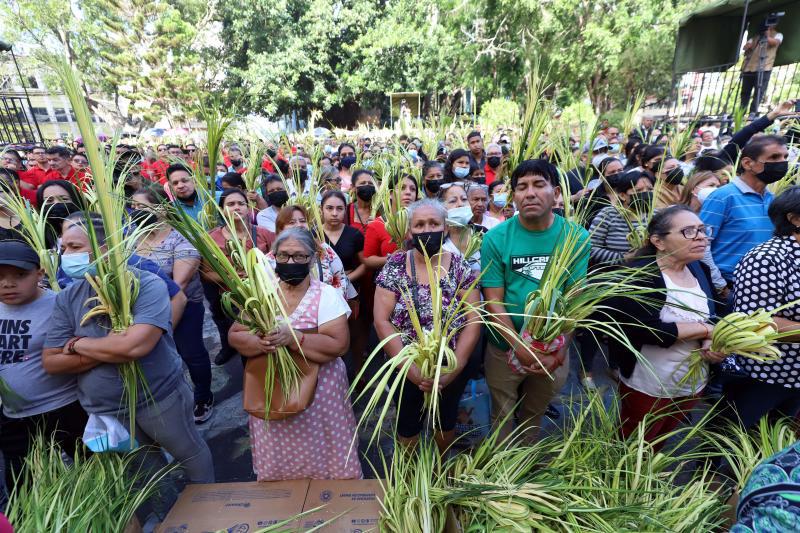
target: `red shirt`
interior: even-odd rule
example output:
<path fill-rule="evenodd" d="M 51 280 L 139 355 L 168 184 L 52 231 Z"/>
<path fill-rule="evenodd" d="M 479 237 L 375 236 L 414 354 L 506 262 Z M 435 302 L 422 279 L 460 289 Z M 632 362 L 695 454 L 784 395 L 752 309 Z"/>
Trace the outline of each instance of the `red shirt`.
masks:
<path fill-rule="evenodd" d="M 150 165 L 151 180 L 158 181 L 161 185 L 166 184 L 167 181 L 166 176 L 166 171 L 169 165 L 168 162 L 159 159 Z"/>
<path fill-rule="evenodd" d="M 374 256 L 385 257 L 399 249 L 391 239 L 385 228 L 385 224 L 382 218 L 377 218 L 368 224 L 366 229 L 364 247 L 363 251 L 364 257 L 370 257 Z"/>
<path fill-rule="evenodd" d="M 495 181 L 496 177 L 496 173 L 495 169 L 491 168 L 487 163 L 484 170 L 486 178 L 486 182 L 485 180 L 486 185 L 488 185 Z"/>
<path fill-rule="evenodd" d="M 38 166 L 35 166 L 27 170 L 17 172 L 19 174 L 20 180 L 30 184 L 37 188 L 49 178 L 47 177 L 49 170 L 45 170 Z"/>
<path fill-rule="evenodd" d="M 364 221 L 364 223 L 360 220 L 355 208 L 355 202 L 349 204 L 348 209 L 349 225 L 360 231 L 362 235 L 366 236 L 366 231 L 371 222 Z"/>
<path fill-rule="evenodd" d="M 37 207 L 37 202 L 36 191 L 32 190 L 24 189 L 20 188 L 20 193 L 22 197 L 30 202 L 31 206 Z"/>
<path fill-rule="evenodd" d="M 257 246 L 262 252 L 268 252 L 275 238 L 275 234 L 265 228 L 261 227 L 255 226 Z M 226 255 L 230 259 L 228 250 L 226 244 L 227 240 L 223 232 L 223 227 L 218 227 L 210 232 L 209 235 Z M 245 241 L 246 250 L 252 249 L 252 237 L 248 237 Z"/>

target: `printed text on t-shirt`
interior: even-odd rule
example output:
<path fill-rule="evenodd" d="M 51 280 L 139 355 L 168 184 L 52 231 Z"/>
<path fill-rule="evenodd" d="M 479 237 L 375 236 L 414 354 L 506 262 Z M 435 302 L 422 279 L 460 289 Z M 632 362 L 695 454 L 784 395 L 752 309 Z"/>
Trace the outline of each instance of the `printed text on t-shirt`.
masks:
<path fill-rule="evenodd" d="M 0 321 L 0 364 L 9 364 L 22 362 L 27 351 L 32 335 L 29 334 L 31 319 L 21 320 L 4 319 Z"/>
<path fill-rule="evenodd" d="M 512 271 L 518 274 L 534 281 L 539 282 L 542 276 L 550 257 L 549 255 L 526 255 L 522 256 L 511 256 L 511 263 Z"/>

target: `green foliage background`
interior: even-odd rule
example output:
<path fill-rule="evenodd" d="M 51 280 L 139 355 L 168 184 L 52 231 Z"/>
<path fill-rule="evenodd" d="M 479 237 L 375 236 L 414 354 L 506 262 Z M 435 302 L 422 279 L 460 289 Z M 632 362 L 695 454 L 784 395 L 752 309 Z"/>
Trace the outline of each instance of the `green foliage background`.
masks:
<path fill-rule="evenodd" d="M 425 109 L 454 110 L 458 95 L 465 89 L 474 90 L 480 104 L 499 97 L 522 102 L 533 62 L 539 61 L 562 108 L 588 96 L 596 114 L 624 106 L 639 89 L 661 99 L 669 96 L 674 39 L 679 18 L 707 3 L 682 0 L 364 0 L 82 0 L 72 3 L 55 0 L 0 0 L 0 13 L 6 22 L 2 37 L 34 43 L 39 49 L 62 52 L 84 75 L 85 84 L 106 97 L 90 103 L 92 109 L 121 124 L 147 127 L 160 117 L 181 118 L 195 109 L 196 90 L 221 92 L 241 110 L 274 117 L 297 111 L 303 116 L 314 110 L 328 111 L 355 103 L 365 108 L 385 106 L 387 92 L 416 90 L 426 95 Z"/>

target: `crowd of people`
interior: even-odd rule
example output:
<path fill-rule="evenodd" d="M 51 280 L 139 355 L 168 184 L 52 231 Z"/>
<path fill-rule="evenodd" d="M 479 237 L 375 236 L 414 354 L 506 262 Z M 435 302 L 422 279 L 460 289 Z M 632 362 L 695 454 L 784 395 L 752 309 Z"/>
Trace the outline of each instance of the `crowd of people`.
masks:
<path fill-rule="evenodd" d="M 647 416 L 659 415 L 646 434 L 653 441 L 685 420 L 693 404 L 712 392 L 728 407 L 719 414 L 751 427 L 764 415 L 796 416 L 800 408 L 800 332 L 778 344 L 783 357 L 771 363 L 729 357 L 709 349 L 717 317 L 731 310 L 779 309 L 775 321 L 781 331 L 800 330 L 800 186 L 787 184 L 776 197 L 769 188 L 797 166 L 797 137 L 764 132 L 795 111 L 791 100 L 733 133 L 711 126 L 693 131 L 687 153 L 670 154 L 669 133 L 647 118 L 631 133 L 607 123 L 589 143 L 571 142 L 578 168 L 566 168 L 555 152 L 508 167 L 515 147 L 509 134 L 470 133 L 463 139 L 441 139 L 434 154 L 426 154 L 417 137 L 321 139 L 315 144 L 268 145 L 257 190 L 247 190 L 243 176 L 248 167 L 241 148 L 229 142 L 213 170 L 197 145 L 116 146 L 129 211 L 126 225 L 152 228 L 137 243 L 127 263 L 140 282 L 129 328 L 111 333 L 103 316 L 85 317 L 96 291 L 84 275 L 95 273 L 98 258 L 89 237 L 105 243 L 103 219 L 91 210 L 92 175 L 83 144 L 3 151 L 0 178 L 4 185 L 0 206 L 0 377 L 3 381 L 0 445 L 6 464 L 6 484 L 12 486 L 37 428 L 55 435 L 66 453 L 73 454 L 90 417 L 128 422 L 118 366 L 136 360 L 148 387 L 139 397 L 135 417 L 137 442 L 158 445 L 181 463 L 191 483 L 215 480 L 210 450 L 196 428 L 214 416 L 210 365 L 236 365 L 283 348 L 319 366 L 314 401 L 301 413 L 268 423 L 251 415 L 249 425 L 256 479 L 361 478 L 355 415 L 348 389 L 379 342 L 383 357 L 391 358 L 418 335 L 410 310 L 426 330 L 434 326 L 432 293 L 440 294 L 445 306 L 455 299 L 486 305 L 488 325 L 466 315 L 448 323 L 458 366 L 435 383 L 412 364 L 405 387 L 391 399 L 397 406 L 396 441 L 412 445 L 425 430 L 424 393 L 440 393 L 436 442 L 443 451 L 453 443 L 457 408 L 469 380 L 485 377 L 492 397 L 491 423 L 505 436 L 517 425 L 528 442 L 536 439 L 549 406 L 576 364 L 585 389 L 595 389 L 594 358 L 603 353 L 618 384 L 621 434 L 630 435 Z M 607 266 L 655 269 L 638 283 L 655 291 L 649 304 L 619 296 L 608 303 L 634 350 L 579 330 L 556 345 L 531 347 L 521 336 L 526 299 L 537 289 L 549 259 L 572 231 L 591 249 L 576 259 L 569 277 L 576 283 Z M 233 239 L 266 254 L 287 318 L 267 335 L 255 334 L 224 310 L 225 282 L 165 216 L 170 206 L 198 219 L 209 201 L 227 216 L 208 234 L 229 258 Z M 388 151 L 399 151 L 408 165 L 390 175 L 391 211 L 407 211 L 408 225 L 403 244 L 391 238 L 384 206 L 375 204 L 380 183 L 371 160 Z M 17 193 L 45 215 L 49 250 L 35 250 L 24 242 L 22 223 L 2 199 Z M 60 255 L 59 292 L 48 286 L 41 258 L 50 252 Z M 203 321 L 208 309 L 218 330 L 221 350 L 210 355 L 203 341 Z M 706 364 L 702 383 L 685 383 L 689 354 L 699 349 Z M 201 195 L 196 169 L 202 164 L 214 197 Z M 314 190 L 319 218 L 300 200 Z M 565 202 L 591 215 L 580 221 L 570 217 Z M 480 250 L 467 250 L 474 233 L 483 233 Z M 641 246 L 634 247 L 631 232 L 645 232 Z"/>

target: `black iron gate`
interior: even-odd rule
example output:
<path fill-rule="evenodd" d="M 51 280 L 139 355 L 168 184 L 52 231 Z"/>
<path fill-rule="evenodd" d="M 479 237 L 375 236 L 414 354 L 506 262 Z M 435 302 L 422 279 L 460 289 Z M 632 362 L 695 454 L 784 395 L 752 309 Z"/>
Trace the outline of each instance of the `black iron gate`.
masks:
<path fill-rule="evenodd" d="M 676 77 L 668 114 L 672 116 L 690 117 L 731 115 L 740 102 L 741 77 L 740 66 L 723 65 L 698 71 L 680 74 Z M 800 97 L 790 90 L 800 74 L 799 63 L 774 67 L 765 94 L 760 98 L 764 109 L 782 99 Z"/>
<path fill-rule="evenodd" d="M 13 96 L 0 96 L 0 146 L 11 144 L 20 144 L 41 143 L 42 140 L 38 125 L 25 97 Z"/>

